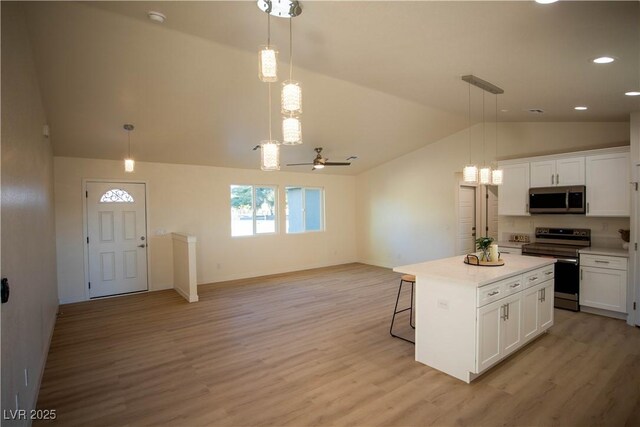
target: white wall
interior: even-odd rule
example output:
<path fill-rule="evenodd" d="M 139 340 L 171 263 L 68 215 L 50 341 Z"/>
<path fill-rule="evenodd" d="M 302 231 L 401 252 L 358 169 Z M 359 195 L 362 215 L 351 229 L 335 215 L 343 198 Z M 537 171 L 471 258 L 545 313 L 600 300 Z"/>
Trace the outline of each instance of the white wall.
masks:
<path fill-rule="evenodd" d="M 358 257 L 363 262 L 387 267 L 455 255 L 456 204 L 455 195 L 457 180 L 454 173 L 460 172 L 469 159 L 469 133 L 472 139 L 471 161 L 481 163 L 483 158 L 482 139 L 482 124 L 454 134 L 357 176 L 358 212 Z M 528 156 L 629 144 L 629 123 L 500 123 L 498 129 L 498 158 Z M 486 127 L 486 162 L 496 159 L 494 126 L 489 123 Z M 609 231 L 617 230 L 618 222 L 609 223 Z"/>
<path fill-rule="evenodd" d="M 125 179 L 146 181 L 148 192 L 149 282 L 151 291 L 173 287 L 172 246 L 170 234 L 158 236 L 157 231 L 188 233 L 197 237 L 197 275 L 199 284 L 285 272 L 356 261 L 355 177 L 330 175 L 326 171 L 305 174 L 282 172 L 270 173 L 261 171 L 200 166 L 137 162 L 135 174 L 124 174 L 122 161 L 55 157 L 55 193 L 59 296 L 62 303 L 85 300 L 83 225 L 83 179 Z M 231 238 L 230 197 L 230 184 L 253 184 L 278 185 L 280 190 L 280 230 L 279 234 Z M 325 188 L 326 232 L 288 235 L 284 232 L 284 187 L 288 185 L 320 186 Z"/>
<path fill-rule="evenodd" d="M 50 142 L 42 136 L 42 127 L 46 122 L 32 60 L 22 6 L 12 2 L 2 2 L 2 77 L 2 134 L 2 215 L 1 256 L 2 276 L 9 279 L 11 290 L 9 302 L 1 305 L 2 410 L 16 409 L 16 395 L 20 409 L 34 409 L 36 402 L 40 380 L 44 367 L 57 311 L 55 232 L 53 201 L 53 159 Z M 3 418 L 2 425 L 29 425 L 28 421 L 7 421 Z M 25 370 L 28 370 L 28 384 L 25 383 Z"/>

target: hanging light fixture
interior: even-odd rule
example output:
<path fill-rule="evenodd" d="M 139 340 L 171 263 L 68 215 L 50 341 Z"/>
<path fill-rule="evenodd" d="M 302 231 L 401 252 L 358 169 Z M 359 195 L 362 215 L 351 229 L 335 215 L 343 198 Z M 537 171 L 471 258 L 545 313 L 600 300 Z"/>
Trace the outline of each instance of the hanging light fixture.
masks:
<path fill-rule="evenodd" d="M 268 33 L 267 44 L 261 47 L 259 54 L 259 80 L 269 83 L 278 81 L 277 70 L 277 62 L 278 52 L 275 46 L 271 45 L 270 38 L 270 34 L 271 0 L 268 3 L 267 16 L 268 26 Z"/>
<path fill-rule="evenodd" d="M 486 165 L 486 151 L 485 128 L 485 93 L 483 90 L 482 103 L 482 129 L 483 151 L 483 166 L 479 172 L 479 183 L 482 185 L 489 185 L 491 182 L 491 168 Z"/>
<path fill-rule="evenodd" d="M 272 103 L 271 90 L 271 82 L 268 85 L 268 100 L 269 104 L 268 108 L 269 128 L 269 139 L 261 141 L 260 145 L 261 149 L 261 169 L 265 171 L 275 171 L 280 170 L 280 153 L 278 140 L 272 140 L 272 132 L 271 107 Z"/>
<path fill-rule="evenodd" d="M 302 112 L 302 94 L 299 82 L 293 80 L 292 75 L 293 66 L 292 29 L 292 22 L 293 16 L 289 20 L 289 79 L 283 82 L 281 94 L 281 113 L 284 115 L 282 124 L 283 136 L 283 144 L 288 145 L 297 145 L 302 144 L 301 123 L 299 116 Z"/>
<path fill-rule="evenodd" d="M 128 156 L 124 160 L 124 168 L 125 172 L 130 173 L 134 172 L 135 166 L 135 161 L 131 157 L 131 145 L 130 132 L 134 130 L 134 126 L 131 124 L 124 124 L 123 127 L 127 132 L 128 136 Z"/>
<path fill-rule="evenodd" d="M 502 185 L 503 181 L 503 170 L 499 168 L 497 164 L 498 144 L 498 128 L 497 124 L 498 120 L 498 109 L 497 104 L 498 106 L 497 98 L 498 94 L 495 94 L 495 154 L 496 168 L 492 170 L 492 175 L 491 180 L 492 184 L 497 186 Z"/>
<path fill-rule="evenodd" d="M 478 171 L 477 166 L 471 164 L 471 84 L 469 81 L 468 88 L 468 130 L 469 160 L 469 164 L 463 168 L 463 179 L 465 183 L 470 183 L 475 184 L 478 180 Z"/>

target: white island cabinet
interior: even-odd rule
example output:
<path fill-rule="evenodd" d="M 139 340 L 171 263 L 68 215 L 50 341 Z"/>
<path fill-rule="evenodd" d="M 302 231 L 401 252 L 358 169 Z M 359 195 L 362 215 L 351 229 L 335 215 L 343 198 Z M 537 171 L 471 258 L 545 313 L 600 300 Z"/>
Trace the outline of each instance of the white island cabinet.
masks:
<path fill-rule="evenodd" d="M 503 255 L 505 265 L 500 267 L 480 267 L 463 264 L 463 256 L 459 256 L 421 263 L 396 267 L 394 271 L 416 275 L 415 302 L 415 357 L 418 361 L 468 383 L 553 325 L 554 259 L 514 255 Z"/>

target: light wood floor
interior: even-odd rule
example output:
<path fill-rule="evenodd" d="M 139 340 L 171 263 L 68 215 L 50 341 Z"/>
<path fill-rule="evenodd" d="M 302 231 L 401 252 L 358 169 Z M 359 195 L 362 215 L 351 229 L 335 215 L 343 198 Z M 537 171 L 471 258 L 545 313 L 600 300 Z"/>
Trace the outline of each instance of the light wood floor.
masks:
<path fill-rule="evenodd" d="M 640 329 L 628 326 L 622 321 L 587 314 L 556 310 L 556 324 L 551 331 L 469 385 L 414 361 L 412 345 L 389 336 L 388 332 L 399 276 L 389 270 L 360 264 L 353 264 L 282 275 L 199 287 L 200 303 L 188 304 L 172 290 L 62 306 L 49 354 L 38 403 L 40 409 L 57 409 L 59 425 L 166 425 L 177 426 L 222 425 L 364 425 L 368 426 L 413 425 L 510 425 L 607 426 L 640 425 Z M 402 313 L 399 322 L 406 325 L 408 313 Z M 398 332 L 412 333 L 406 326 Z"/>

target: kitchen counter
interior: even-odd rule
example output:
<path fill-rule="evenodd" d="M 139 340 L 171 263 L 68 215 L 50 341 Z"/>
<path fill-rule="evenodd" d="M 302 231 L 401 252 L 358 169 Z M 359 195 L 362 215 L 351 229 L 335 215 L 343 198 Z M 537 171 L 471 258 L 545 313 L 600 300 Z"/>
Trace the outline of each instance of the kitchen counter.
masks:
<path fill-rule="evenodd" d="M 578 253 L 582 254 L 597 255 L 622 257 L 629 258 L 629 249 L 615 248 L 591 247 L 587 247 L 589 248 L 580 249 Z"/>
<path fill-rule="evenodd" d="M 511 248 L 522 249 L 522 246 L 531 242 L 521 242 L 503 241 L 499 241 L 497 242 L 499 249 L 500 247 Z"/>
<path fill-rule="evenodd" d="M 445 280 L 449 282 L 472 287 L 480 287 L 496 281 L 555 263 L 555 259 L 529 256 L 511 255 L 506 254 L 501 257 L 505 262 L 505 266 L 491 267 L 481 267 L 465 264 L 463 255 L 420 263 L 395 267 L 394 271 L 406 274 L 412 274 L 423 279 L 423 283 L 433 280 Z"/>
<path fill-rule="evenodd" d="M 515 255 L 504 255 L 505 266 L 495 267 L 479 267 L 465 264 L 463 254 L 454 257 L 395 267 L 394 271 L 416 276 L 414 305 L 415 321 L 415 360 L 468 383 L 553 326 L 554 272 L 555 259 Z"/>

